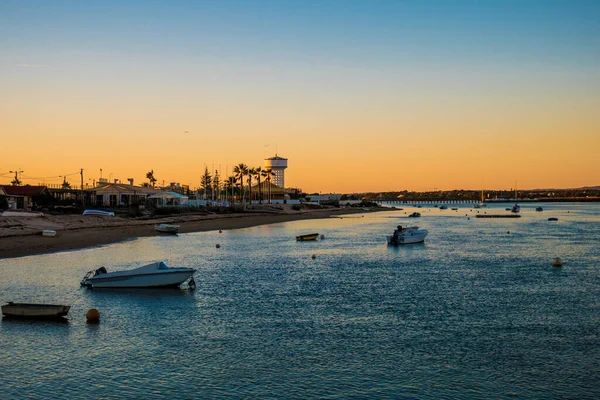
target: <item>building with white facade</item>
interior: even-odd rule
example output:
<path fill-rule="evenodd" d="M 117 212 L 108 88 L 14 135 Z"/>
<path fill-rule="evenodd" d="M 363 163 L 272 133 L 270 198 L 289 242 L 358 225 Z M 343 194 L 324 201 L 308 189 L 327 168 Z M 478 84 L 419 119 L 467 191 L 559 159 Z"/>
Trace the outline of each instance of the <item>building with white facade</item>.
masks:
<path fill-rule="evenodd" d="M 285 189 L 285 176 L 284 171 L 288 165 L 287 159 L 280 157 L 277 154 L 273 157 L 265 159 L 265 169 L 271 169 L 273 173 L 272 183 L 277 186 Z"/>

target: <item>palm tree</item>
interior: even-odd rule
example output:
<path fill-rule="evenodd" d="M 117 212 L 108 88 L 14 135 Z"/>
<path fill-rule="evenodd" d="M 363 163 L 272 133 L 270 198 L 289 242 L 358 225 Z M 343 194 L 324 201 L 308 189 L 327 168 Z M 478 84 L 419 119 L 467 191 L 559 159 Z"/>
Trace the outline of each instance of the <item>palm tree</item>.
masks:
<path fill-rule="evenodd" d="M 263 171 L 261 167 L 260 166 L 255 168 L 254 169 L 256 178 L 258 183 L 257 184 L 258 189 L 259 193 L 259 204 L 262 204 L 262 197 L 261 182 L 261 178 Z"/>
<path fill-rule="evenodd" d="M 248 171 L 248 167 L 245 163 L 241 163 L 234 167 L 234 173 L 238 175 L 236 176 L 239 177 L 240 182 L 241 200 L 243 204 L 244 192 L 243 179 L 245 175 L 247 175 Z"/>
<path fill-rule="evenodd" d="M 271 204 L 271 185 L 272 169 L 268 168 L 267 169 L 263 171 L 262 175 L 265 177 L 265 181 L 268 181 L 269 186 L 268 191 L 268 203 Z"/>
<path fill-rule="evenodd" d="M 153 170 L 152 170 L 146 174 L 146 177 L 149 181 L 151 186 L 154 188 L 155 184 L 155 183 L 157 180 L 154 176 Z"/>
<path fill-rule="evenodd" d="M 249 199 L 249 203 L 252 204 L 252 196 L 251 191 L 252 183 L 252 179 L 255 175 L 256 173 L 256 169 L 253 167 L 252 167 L 248 169 L 248 174 L 247 172 L 248 177 L 248 181 Z"/>

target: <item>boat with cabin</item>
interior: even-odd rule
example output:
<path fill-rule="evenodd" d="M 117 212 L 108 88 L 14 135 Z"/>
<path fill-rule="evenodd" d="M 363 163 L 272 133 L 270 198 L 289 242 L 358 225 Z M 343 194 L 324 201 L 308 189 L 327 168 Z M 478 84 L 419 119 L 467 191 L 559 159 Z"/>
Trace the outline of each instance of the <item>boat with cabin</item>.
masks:
<path fill-rule="evenodd" d="M 81 285 L 89 288 L 176 288 L 190 278 L 189 287 L 195 287 L 193 276 L 196 271 L 194 268 L 170 268 L 162 261 L 149 264 L 130 270 L 109 272 L 103 267 L 88 272 L 81 282 Z"/>
<path fill-rule="evenodd" d="M 410 226 L 404 227 L 398 224 L 392 235 L 386 236 L 388 245 L 395 245 L 412 244 L 421 243 L 426 239 L 424 238 L 428 235 L 428 231 L 424 229 L 420 229 L 416 226 Z"/>

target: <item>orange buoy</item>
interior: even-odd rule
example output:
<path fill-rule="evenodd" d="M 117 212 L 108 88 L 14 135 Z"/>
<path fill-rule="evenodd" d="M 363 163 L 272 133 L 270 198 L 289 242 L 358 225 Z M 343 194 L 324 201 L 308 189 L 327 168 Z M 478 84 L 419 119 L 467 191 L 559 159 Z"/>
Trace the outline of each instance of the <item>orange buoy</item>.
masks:
<path fill-rule="evenodd" d="M 86 314 L 87 323 L 99 323 L 100 319 L 100 312 L 96 309 L 90 309 Z"/>

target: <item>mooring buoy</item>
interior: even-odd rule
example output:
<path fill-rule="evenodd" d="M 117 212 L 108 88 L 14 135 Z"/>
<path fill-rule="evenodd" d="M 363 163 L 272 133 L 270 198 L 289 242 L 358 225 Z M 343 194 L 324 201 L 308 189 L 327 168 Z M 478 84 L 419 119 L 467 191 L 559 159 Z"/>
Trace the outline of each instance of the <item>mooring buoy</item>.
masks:
<path fill-rule="evenodd" d="M 95 310 L 94 308 L 87 311 L 86 316 L 87 323 L 92 324 L 94 324 L 99 323 L 100 319 L 100 313 L 96 308 Z"/>
<path fill-rule="evenodd" d="M 555 267 L 562 267 L 563 263 L 563 261 L 558 257 L 554 257 L 552 261 L 552 266 Z"/>

